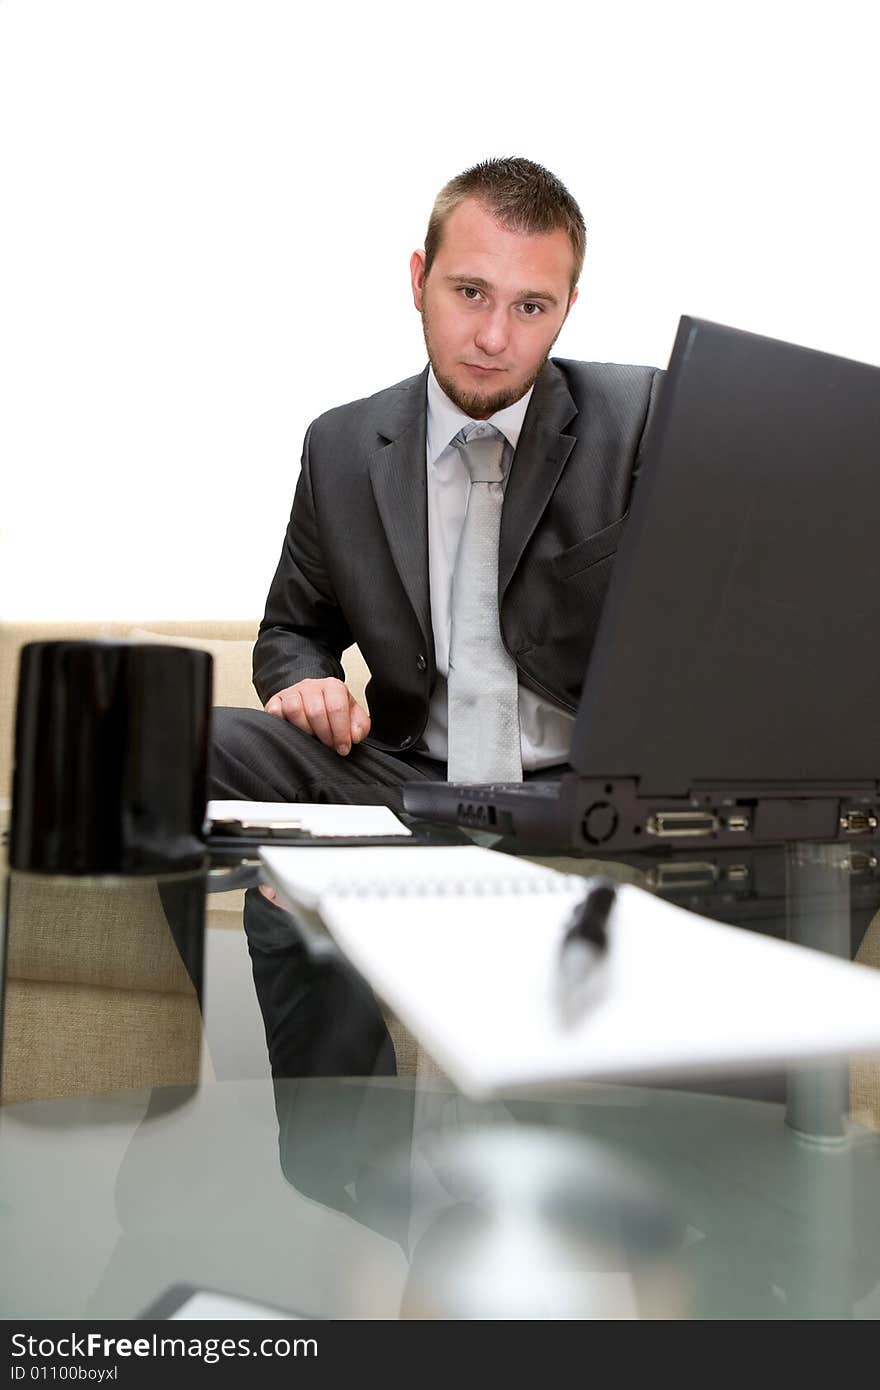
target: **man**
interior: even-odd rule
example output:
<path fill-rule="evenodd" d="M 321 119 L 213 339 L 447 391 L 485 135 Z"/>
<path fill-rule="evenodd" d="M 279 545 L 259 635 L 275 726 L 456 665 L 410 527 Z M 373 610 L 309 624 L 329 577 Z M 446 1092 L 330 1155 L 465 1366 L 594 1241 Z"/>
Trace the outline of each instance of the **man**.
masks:
<path fill-rule="evenodd" d="M 480 780 L 558 775 L 567 763 L 573 717 L 660 377 L 656 369 L 550 360 L 548 355 L 576 298 L 586 234 L 578 205 L 557 178 L 529 160 L 513 158 L 484 162 L 449 182 L 435 201 L 424 248 L 413 254 L 410 267 L 414 304 L 422 318 L 430 369 L 372 397 L 330 411 L 310 425 L 286 538 L 254 652 L 254 681 L 267 712 L 217 710 L 212 795 L 248 799 L 399 803 L 399 786 L 417 778 Z M 371 671 L 368 714 L 344 687 L 339 653 L 356 641 Z"/>

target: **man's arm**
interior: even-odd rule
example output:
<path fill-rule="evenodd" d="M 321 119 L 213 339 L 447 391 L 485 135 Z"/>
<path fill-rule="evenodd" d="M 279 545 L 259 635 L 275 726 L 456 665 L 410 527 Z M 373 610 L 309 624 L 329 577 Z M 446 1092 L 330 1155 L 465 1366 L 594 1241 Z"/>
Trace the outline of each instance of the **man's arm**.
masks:
<path fill-rule="evenodd" d="M 645 445 L 650 433 L 651 426 L 656 416 L 666 374 L 663 369 L 656 369 L 653 376 L 645 419 L 637 450 L 632 476 L 632 484 L 634 485 L 640 473 L 644 460 Z"/>
<path fill-rule="evenodd" d="M 279 563 L 271 585 L 253 656 L 253 682 L 267 712 L 283 718 L 345 755 L 369 733 L 370 717 L 353 699 L 344 684 L 340 655 L 353 639 L 338 604 L 325 566 L 311 480 L 310 426 L 304 442 L 301 470 Z"/>

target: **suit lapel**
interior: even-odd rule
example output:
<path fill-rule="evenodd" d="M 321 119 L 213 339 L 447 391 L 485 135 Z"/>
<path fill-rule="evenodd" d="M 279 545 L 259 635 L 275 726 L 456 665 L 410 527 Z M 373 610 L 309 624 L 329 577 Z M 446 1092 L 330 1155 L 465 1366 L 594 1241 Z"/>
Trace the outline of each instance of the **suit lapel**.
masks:
<path fill-rule="evenodd" d="M 426 370 L 385 407 L 382 418 L 377 422 L 378 430 L 389 442 L 372 455 L 369 462 L 370 479 L 379 514 L 397 571 L 420 624 L 428 652 L 433 650 L 428 580 L 426 441 Z"/>
<path fill-rule="evenodd" d="M 576 413 L 576 407 L 560 370 L 549 361 L 537 379 L 525 418 L 506 487 L 501 525 L 499 559 L 499 594 L 503 596 L 524 550 L 546 507 L 575 442 L 575 436 L 561 432 Z"/>
<path fill-rule="evenodd" d="M 428 651 L 433 649 L 428 576 L 426 433 L 427 370 L 383 405 L 383 413 L 377 422 L 377 431 L 389 442 L 370 456 L 369 469 L 373 493 L 394 563 L 422 630 Z M 501 526 L 499 561 L 499 591 L 502 596 L 546 507 L 576 439 L 562 432 L 577 411 L 561 371 L 549 361 L 536 381 L 506 487 Z"/>

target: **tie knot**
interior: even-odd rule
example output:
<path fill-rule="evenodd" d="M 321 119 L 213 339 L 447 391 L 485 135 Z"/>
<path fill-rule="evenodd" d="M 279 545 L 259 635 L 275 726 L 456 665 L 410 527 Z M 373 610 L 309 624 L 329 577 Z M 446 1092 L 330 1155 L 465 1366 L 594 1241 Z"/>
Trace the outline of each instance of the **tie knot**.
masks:
<path fill-rule="evenodd" d="M 477 422 L 464 427 L 455 437 L 453 442 L 459 450 L 473 482 L 501 482 L 504 476 L 504 456 L 505 436 L 493 426 L 484 422 Z"/>

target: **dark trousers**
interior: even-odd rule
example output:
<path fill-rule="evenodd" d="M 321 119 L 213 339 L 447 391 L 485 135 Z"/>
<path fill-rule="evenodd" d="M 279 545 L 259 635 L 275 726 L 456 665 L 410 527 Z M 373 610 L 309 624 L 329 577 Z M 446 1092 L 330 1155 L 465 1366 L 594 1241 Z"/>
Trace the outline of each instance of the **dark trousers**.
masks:
<path fill-rule="evenodd" d="M 253 889 L 246 894 L 244 920 L 257 994 L 263 1016 L 273 1077 L 282 1078 L 395 1073 L 393 1046 L 371 989 L 342 960 L 314 959 L 293 918 Z M 213 711 L 209 796 L 216 799 L 363 804 L 385 804 L 401 810 L 400 785 L 420 778 L 445 779 L 446 766 L 416 753 L 397 757 L 360 744 L 345 758 L 285 721 L 257 710 L 220 707 Z"/>
<path fill-rule="evenodd" d="M 446 766 L 419 753 L 390 754 L 366 745 L 356 745 L 345 758 L 280 718 L 255 710 L 220 707 L 213 710 L 212 747 L 208 795 L 215 799 L 362 804 L 385 804 L 397 810 L 401 808 L 400 788 L 404 782 L 423 779 L 441 781 L 446 779 Z"/>

